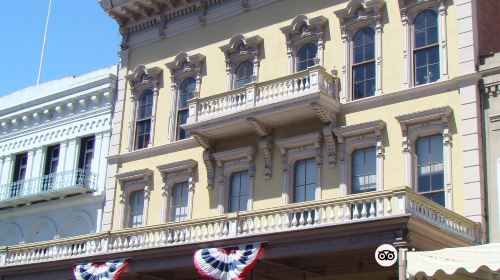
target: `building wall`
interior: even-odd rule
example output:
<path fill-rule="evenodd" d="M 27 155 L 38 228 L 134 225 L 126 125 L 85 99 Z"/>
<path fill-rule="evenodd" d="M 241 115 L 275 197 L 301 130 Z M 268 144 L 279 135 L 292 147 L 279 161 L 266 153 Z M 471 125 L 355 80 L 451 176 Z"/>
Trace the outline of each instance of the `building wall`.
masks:
<path fill-rule="evenodd" d="M 0 134 L 0 176 L 2 196 L 0 215 L 0 245 L 13 245 L 17 243 L 25 243 L 101 231 L 102 208 L 104 201 L 104 187 L 111 128 L 111 114 L 116 78 L 116 65 L 76 77 L 65 78 L 24 89 L 0 98 L 0 120 L 2 127 Z M 95 190 L 84 194 L 73 191 L 67 192 L 67 189 L 50 191 L 49 195 L 45 194 L 42 184 L 53 182 L 56 189 L 71 187 L 74 180 L 78 181 L 79 164 L 81 139 L 90 136 L 94 136 L 93 156 L 89 172 L 95 174 L 95 181 L 88 179 L 90 184 L 95 183 Z M 13 196 L 11 192 L 15 166 L 16 155 L 24 152 L 28 154 L 26 173 L 21 188 L 21 198 L 28 197 L 25 203 L 9 204 Z M 47 146 L 59 145 L 59 156 L 57 168 L 50 179 L 45 174 Z"/>
<path fill-rule="evenodd" d="M 383 134 L 385 154 L 384 165 L 384 190 L 406 185 L 403 176 L 402 130 L 395 116 L 443 106 L 451 107 L 452 164 L 453 210 L 478 222 L 482 222 L 484 218 L 481 166 L 479 161 L 481 149 L 479 127 L 477 77 L 470 74 L 475 72 L 476 52 L 474 41 L 475 2 L 461 1 L 460 5 L 451 1 L 446 2 L 446 29 L 447 37 L 446 52 L 448 59 L 448 79 L 436 83 L 408 89 L 404 85 L 403 31 L 400 8 L 397 1 L 387 1 L 383 12 L 382 29 L 382 96 L 349 102 L 343 105 L 337 126 L 347 126 L 382 119 L 386 124 Z M 158 106 L 155 124 L 154 146 L 168 150 L 169 142 L 168 128 L 172 97 L 170 73 L 165 64 L 173 61 L 178 53 L 187 52 L 190 56 L 199 53 L 207 57 L 201 84 L 200 97 L 212 96 L 227 91 L 224 53 L 218 48 L 228 43 L 233 35 L 240 33 L 248 37 L 258 35 L 264 39 L 258 82 L 266 81 L 286 76 L 288 63 L 285 36 L 279 28 L 290 25 L 295 16 L 303 14 L 311 18 L 318 16 L 326 17 L 324 66 L 328 71 L 337 70 L 340 76 L 343 63 L 343 51 L 340 23 L 334 12 L 347 7 L 348 1 L 279 1 L 255 10 L 251 10 L 240 15 L 216 22 L 152 43 L 137 37 L 131 37 L 131 48 L 122 52 L 123 75 L 129 75 L 138 65 L 144 65 L 148 68 L 157 67 L 163 69 L 157 102 Z M 116 158 L 117 174 L 125 173 L 147 167 L 154 171 L 150 185 L 152 189 L 149 209 L 161 209 L 161 196 L 162 178 L 155 166 L 191 158 L 198 162 L 197 177 L 195 184 L 193 218 L 206 218 L 217 214 L 218 185 L 213 189 L 207 189 L 207 174 L 202 158 L 202 148 L 193 146 L 193 139 L 183 141 L 177 150 L 145 156 L 146 152 L 130 151 L 129 143 L 133 106 L 129 84 L 123 79 L 123 102 L 123 117 L 120 124 L 122 130 L 115 140 L 120 143 Z M 282 157 L 278 148 L 273 144 L 273 175 L 271 179 L 264 179 L 262 155 L 258 151 L 255 156 L 256 168 L 254 199 L 254 209 L 262 209 L 281 205 L 282 179 Z M 340 166 L 328 167 L 325 163 L 322 167 L 322 198 L 341 197 L 340 182 Z M 273 141 L 310 132 L 319 132 L 322 124 L 315 120 L 303 120 L 305 122 L 273 129 Z M 215 151 L 258 144 L 258 136 L 246 135 L 239 138 L 229 139 L 216 143 Z M 117 222 L 121 217 L 118 211 L 120 203 L 120 185 L 116 182 L 113 221 L 113 228 L 117 229 Z M 160 223 L 160 211 L 149 212 L 147 226 Z M 323 145 L 322 150 L 325 158 L 327 148 Z"/>

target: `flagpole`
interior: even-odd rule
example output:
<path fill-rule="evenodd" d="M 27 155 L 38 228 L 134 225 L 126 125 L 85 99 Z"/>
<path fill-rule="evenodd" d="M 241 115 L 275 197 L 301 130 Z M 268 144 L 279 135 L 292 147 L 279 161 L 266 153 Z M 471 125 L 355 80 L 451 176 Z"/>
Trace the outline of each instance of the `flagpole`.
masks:
<path fill-rule="evenodd" d="M 38 85 L 40 81 L 41 73 L 43 64 L 44 52 L 46 43 L 46 39 L 48 27 L 49 20 L 51 8 L 51 4 L 52 0 L 49 0 L 48 11 L 46 21 L 44 34 L 43 39 L 41 54 L 39 67 L 37 80 L 36 85 Z"/>

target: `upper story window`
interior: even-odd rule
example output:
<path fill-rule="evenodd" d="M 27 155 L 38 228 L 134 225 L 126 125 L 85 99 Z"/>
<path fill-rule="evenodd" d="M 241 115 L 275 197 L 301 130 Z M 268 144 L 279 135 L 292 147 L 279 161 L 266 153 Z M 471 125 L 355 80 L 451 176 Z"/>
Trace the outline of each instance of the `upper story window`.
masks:
<path fill-rule="evenodd" d="M 241 172 L 236 172 L 231 175 L 230 183 L 229 198 L 229 212 L 246 211 L 247 209 L 248 199 L 249 195 L 248 190 L 248 186 L 249 180 L 248 175 L 248 171 L 239 171 Z"/>
<path fill-rule="evenodd" d="M 447 30 L 446 11 L 447 10 L 446 1 L 436 0 L 421 1 L 407 0 L 398 0 L 403 28 L 403 44 L 404 64 L 403 86 L 406 88 L 413 86 L 423 85 L 448 78 Z"/>
<path fill-rule="evenodd" d="M 254 67 L 253 63 L 249 61 L 246 61 L 239 64 L 236 70 L 236 73 L 235 88 L 240 88 L 251 82 L 252 82 L 253 73 L 253 69 Z"/>
<path fill-rule="evenodd" d="M 129 123 L 131 130 L 128 148 L 129 151 L 141 149 L 153 146 L 154 140 L 156 113 L 157 96 L 158 96 L 162 71 L 160 68 L 156 67 L 148 68 L 143 65 L 138 65 L 133 72 L 125 77 L 129 81 L 132 93 L 131 94 L 131 117 Z"/>
<path fill-rule="evenodd" d="M 189 190 L 188 182 L 181 182 L 183 183 L 178 183 L 173 186 L 172 191 L 172 212 L 171 221 L 183 221 L 188 219 L 188 188 Z"/>
<path fill-rule="evenodd" d="M 369 148 L 359 149 L 355 150 L 352 154 L 352 170 L 351 187 L 352 185 L 351 193 L 353 194 L 367 192 L 376 190 L 376 151 L 375 147 L 367 147 Z"/>
<path fill-rule="evenodd" d="M 57 172 L 59 160 L 59 156 L 60 146 L 58 145 L 53 145 L 55 146 L 50 146 L 47 148 L 47 152 L 45 164 L 44 175 L 42 185 L 42 190 L 44 191 L 52 189 L 54 186 L 55 180 L 55 176 L 51 174 L 53 174 Z"/>
<path fill-rule="evenodd" d="M 349 1 L 345 8 L 335 12 L 340 22 L 342 40 L 344 52 L 342 72 L 342 82 L 341 101 L 346 102 L 371 96 L 382 94 L 382 38 L 383 18 L 385 7 L 385 1 L 381 0 L 370 0 L 366 1 Z"/>
<path fill-rule="evenodd" d="M 129 208 L 128 227 L 132 228 L 135 227 L 139 227 L 143 225 L 143 221 L 144 201 L 144 192 L 142 191 L 134 191 L 130 193 L 129 204 Z"/>
<path fill-rule="evenodd" d="M 415 85 L 421 85 L 437 81 L 440 77 L 440 66 L 438 34 L 438 18 L 436 13 L 431 10 L 424 10 L 417 15 L 413 23 L 414 31 L 414 73 Z"/>
<path fill-rule="evenodd" d="M 296 69 L 297 71 L 301 71 L 306 70 L 308 67 L 316 65 L 315 64 L 314 60 L 317 56 L 318 49 L 316 45 L 311 43 L 308 43 L 300 48 L 297 54 L 297 64 Z"/>
<path fill-rule="evenodd" d="M 171 86 L 173 99 L 169 120 L 169 128 L 168 141 L 172 142 L 190 137 L 180 126 L 188 122 L 189 112 L 189 99 L 198 98 L 201 85 L 202 76 L 206 71 L 204 68 L 205 56 L 199 54 L 191 55 L 191 56 L 184 52 L 180 52 L 175 58 L 174 61 L 167 63 L 166 66 L 170 69 L 171 77 Z"/>
<path fill-rule="evenodd" d="M 286 37 L 288 64 L 288 72 L 289 74 L 307 69 L 307 68 L 315 65 L 319 65 L 323 66 L 324 60 L 324 36 L 325 28 L 327 28 L 327 18 L 320 16 L 314 18 L 310 18 L 305 15 L 299 15 L 295 17 L 290 25 L 280 28 Z"/>
<path fill-rule="evenodd" d="M 91 170 L 92 161 L 94 153 L 95 137 L 96 136 L 90 136 L 88 137 L 82 138 L 80 142 L 80 146 L 79 159 L 78 168 L 81 169 L 89 171 Z"/>
<path fill-rule="evenodd" d="M 294 186 L 293 195 L 295 203 L 300 202 L 310 201 L 315 199 L 316 188 L 317 182 L 317 171 L 316 162 L 314 158 L 310 159 L 299 160 L 295 163 L 294 170 Z"/>
<path fill-rule="evenodd" d="M 153 104 L 153 91 L 149 90 L 144 91 L 139 98 L 137 106 L 136 126 L 135 131 L 135 150 L 142 149 L 148 147 L 150 142 L 151 132 L 151 123 Z"/>
<path fill-rule="evenodd" d="M 224 53 L 226 61 L 227 87 L 228 90 L 241 88 L 250 83 L 257 81 L 260 62 L 260 48 L 264 40 L 259 36 L 255 36 L 248 38 L 241 34 L 237 34 L 231 38 L 228 44 L 220 47 L 220 48 Z"/>
<path fill-rule="evenodd" d="M 16 155 L 14 166 L 13 183 L 11 186 L 11 197 L 13 197 L 21 195 L 22 191 L 22 182 L 25 178 L 26 174 L 28 158 L 28 154 L 26 153 L 22 153 Z"/>
<path fill-rule="evenodd" d="M 375 95 L 375 46 L 374 39 L 375 33 L 372 28 L 365 27 L 355 33 L 353 40 L 353 65 L 352 69 L 353 85 L 353 99 L 357 99 Z"/>
<path fill-rule="evenodd" d="M 179 126 L 186 123 L 189 113 L 188 100 L 192 99 L 196 90 L 196 80 L 192 77 L 187 77 L 181 84 L 179 91 L 178 105 L 177 116 L 177 130 L 178 140 L 184 139 L 189 137 L 188 133 L 183 129 Z"/>
<path fill-rule="evenodd" d="M 443 139 L 442 135 L 433 135 L 419 138 L 416 143 L 417 171 L 417 191 L 419 193 L 427 198 L 444 206 L 445 205 L 444 182 L 443 144 Z"/>

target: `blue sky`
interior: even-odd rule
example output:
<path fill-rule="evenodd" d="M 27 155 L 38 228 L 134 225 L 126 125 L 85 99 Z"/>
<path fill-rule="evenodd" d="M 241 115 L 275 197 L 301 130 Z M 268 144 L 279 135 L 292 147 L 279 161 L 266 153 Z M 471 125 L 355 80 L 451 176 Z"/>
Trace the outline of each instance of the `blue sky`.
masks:
<path fill-rule="evenodd" d="M 52 5 L 46 42 L 44 64 L 40 83 L 51 80 L 73 75 L 80 75 L 118 62 L 118 56 L 120 37 L 117 24 L 104 12 L 96 0 L 52 0 Z M 48 5 L 49 0 L 24 0 L 20 1 L 7 1 L 0 7 L 0 95 L 4 95 L 29 86 L 36 84 L 39 63 Z"/>

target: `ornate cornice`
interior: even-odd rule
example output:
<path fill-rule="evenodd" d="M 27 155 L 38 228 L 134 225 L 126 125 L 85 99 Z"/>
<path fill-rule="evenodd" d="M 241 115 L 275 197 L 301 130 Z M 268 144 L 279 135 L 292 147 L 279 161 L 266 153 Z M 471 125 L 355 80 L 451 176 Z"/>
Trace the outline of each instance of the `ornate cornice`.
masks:
<path fill-rule="evenodd" d="M 171 75 L 171 79 L 175 82 L 179 77 L 184 76 L 190 75 L 194 76 L 199 77 L 203 74 L 203 65 L 205 61 L 205 56 L 201 54 L 190 55 L 185 52 L 180 52 L 182 53 L 177 54 L 174 61 L 167 63 L 166 66 L 170 71 Z"/>
<path fill-rule="evenodd" d="M 334 12 L 339 19 L 341 27 L 342 32 L 344 33 L 348 30 L 352 31 L 362 26 L 371 25 L 380 25 L 383 13 L 385 6 L 385 0 L 352 0 L 348 3 L 346 8 Z"/>
<path fill-rule="evenodd" d="M 310 18 L 304 15 L 299 15 L 294 18 L 291 24 L 281 28 L 280 29 L 286 37 L 287 46 L 289 47 L 297 43 L 305 41 L 318 41 L 323 40 L 324 29 L 328 20 L 326 17 L 320 16 L 314 18 Z"/>
<path fill-rule="evenodd" d="M 148 88 L 156 90 L 160 87 L 160 83 L 162 75 L 162 69 L 158 67 L 147 68 L 146 66 L 142 65 L 138 65 L 131 74 L 127 75 L 126 78 L 129 83 L 133 93 L 132 98 L 136 94 L 141 92 L 145 89 Z"/>

